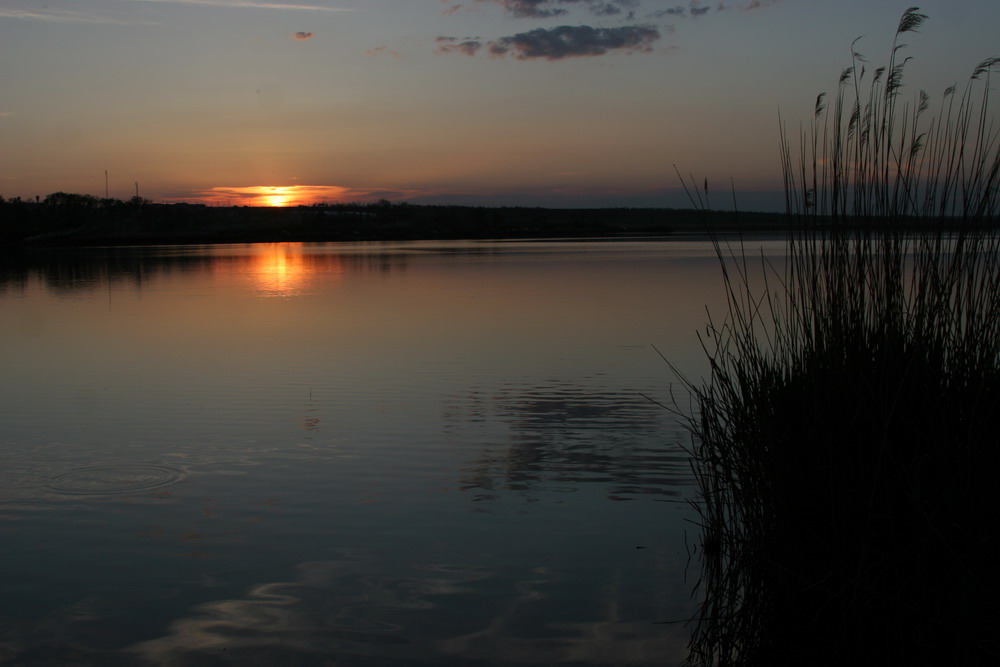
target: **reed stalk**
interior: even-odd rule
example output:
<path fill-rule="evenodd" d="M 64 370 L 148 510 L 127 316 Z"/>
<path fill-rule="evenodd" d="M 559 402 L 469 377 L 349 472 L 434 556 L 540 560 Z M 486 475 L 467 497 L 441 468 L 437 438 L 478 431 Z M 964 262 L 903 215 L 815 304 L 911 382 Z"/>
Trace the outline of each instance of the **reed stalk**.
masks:
<path fill-rule="evenodd" d="M 842 72 L 831 107 L 821 94 L 809 130 L 801 133 L 795 151 L 785 130 L 779 135 L 788 211 L 797 221 L 782 265 L 756 264 L 715 240 L 727 287 L 728 311 L 721 322 L 711 322 L 703 342 L 712 370 L 705 384 L 689 383 L 698 411 L 689 421 L 694 437 L 694 466 L 700 493 L 703 606 L 693 633 L 689 663 L 703 665 L 996 664 L 1000 657 L 995 625 L 1000 615 L 1000 588 L 995 568 L 999 533 L 993 510 L 1000 502 L 1000 288 L 1000 195 L 1000 145 L 990 98 L 990 79 L 1000 61 L 994 57 L 977 65 L 964 91 L 946 90 L 937 116 L 929 117 L 930 97 L 921 91 L 912 101 L 903 99 L 903 35 L 917 30 L 927 18 L 912 7 L 902 15 L 886 65 L 868 75 L 865 59 L 852 47 L 852 65 Z"/>

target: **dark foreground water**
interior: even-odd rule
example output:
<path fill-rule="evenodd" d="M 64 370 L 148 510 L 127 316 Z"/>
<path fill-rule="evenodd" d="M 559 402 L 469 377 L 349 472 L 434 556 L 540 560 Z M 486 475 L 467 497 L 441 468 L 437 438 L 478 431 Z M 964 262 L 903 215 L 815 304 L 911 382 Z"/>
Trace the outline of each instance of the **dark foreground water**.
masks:
<path fill-rule="evenodd" d="M 56 250 L 4 257 L 0 283 L 0 660 L 20 665 L 315 665 L 672 665 L 684 660 L 687 628 L 665 623 L 690 616 L 697 562 L 687 572 L 693 497 L 684 433 L 674 417 L 644 396 L 669 403 L 672 377 L 653 345 L 694 376 L 704 371 L 696 333 L 704 325 L 706 303 L 719 304 L 720 279 L 710 247 L 701 241 L 426 242 L 387 244 L 281 244 Z"/>

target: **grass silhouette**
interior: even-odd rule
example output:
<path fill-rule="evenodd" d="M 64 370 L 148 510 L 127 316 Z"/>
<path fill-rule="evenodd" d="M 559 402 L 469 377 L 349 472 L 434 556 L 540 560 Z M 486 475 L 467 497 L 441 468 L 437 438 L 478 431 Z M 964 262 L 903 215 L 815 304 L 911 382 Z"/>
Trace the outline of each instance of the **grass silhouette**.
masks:
<path fill-rule="evenodd" d="M 821 94 L 810 129 L 800 134 L 795 158 L 787 132 L 780 137 L 788 211 L 798 219 L 782 264 L 756 263 L 715 239 L 729 296 L 725 320 L 711 322 L 703 342 L 712 369 L 705 384 L 688 383 L 697 408 L 689 423 L 694 436 L 694 466 L 699 485 L 703 604 L 691 639 L 692 665 L 996 664 L 1000 656 L 996 634 L 1000 595 L 996 570 L 998 532 L 993 508 L 1000 506 L 1000 355 L 1000 239 L 998 235 L 1000 152 L 988 93 L 997 58 L 977 65 L 964 91 L 946 90 L 939 116 L 928 117 L 929 97 L 921 91 L 913 101 L 902 101 L 901 35 L 917 30 L 927 18 L 912 7 L 901 16 L 887 66 L 868 73 L 860 53 L 842 74 L 831 111 Z"/>

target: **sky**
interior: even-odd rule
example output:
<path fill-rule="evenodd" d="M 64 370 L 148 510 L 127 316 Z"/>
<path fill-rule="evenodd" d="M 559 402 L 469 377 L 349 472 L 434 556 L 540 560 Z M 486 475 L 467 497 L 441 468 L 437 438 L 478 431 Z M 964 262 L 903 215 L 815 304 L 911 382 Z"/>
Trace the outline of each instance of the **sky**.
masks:
<path fill-rule="evenodd" d="M 748 210 L 781 210 L 783 203 L 779 155 L 779 116 L 793 133 L 810 120 L 817 93 L 835 91 L 840 71 L 851 64 L 852 41 L 873 67 L 886 63 L 900 16 L 909 5 L 878 0 L 117 0 L 0 0 L 0 196 L 30 199 L 57 191 L 219 205 L 285 205 L 366 201 L 548 207 L 688 206 L 677 172 L 709 186 L 712 207 Z M 903 96 L 925 89 L 934 103 L 949 84 L 964 84 L 980 60 L 1000 55 L 1000 3 L 995 0 L 933 0 L 918 5 L 929 18 L 918 33 L 903 35 L 909 57 Z"/>

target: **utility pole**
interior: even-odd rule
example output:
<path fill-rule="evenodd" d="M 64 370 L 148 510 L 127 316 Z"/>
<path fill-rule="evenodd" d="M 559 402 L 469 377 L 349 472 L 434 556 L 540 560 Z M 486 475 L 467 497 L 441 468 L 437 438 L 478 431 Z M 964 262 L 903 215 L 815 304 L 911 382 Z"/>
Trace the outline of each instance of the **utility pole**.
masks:
<path fill-rule="evenodd" d="M 109 171 L 105 170 L 105 198 L 109 198 L 108 176 L 108 172 Z"/>

